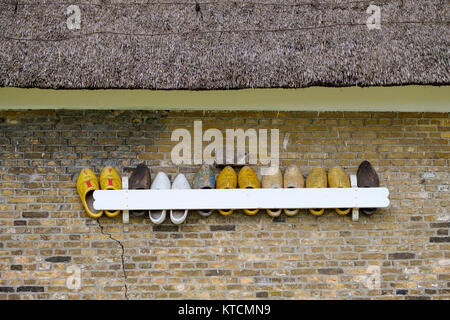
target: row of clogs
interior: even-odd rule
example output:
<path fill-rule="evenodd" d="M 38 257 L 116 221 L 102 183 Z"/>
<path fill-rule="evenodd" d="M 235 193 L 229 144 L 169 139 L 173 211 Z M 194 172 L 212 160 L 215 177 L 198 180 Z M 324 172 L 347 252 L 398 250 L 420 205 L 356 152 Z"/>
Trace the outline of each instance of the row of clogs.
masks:
<path fill-rule="evenodd" d="M 111 167 L 106 167 L 100 173 L 100 185 L 97 178 L 92 169 L 86 168 L 81 171 L 77 181 L 77 190 L 85 209 L 89 216 L 97 219 L 103 215 L 103 211 L 97 210 L 93 207 L 93 192 L 100 189 L 105 190 L 121 190 L 122 186 L 121 179 L 115 170 Z M 133 171 L 129 179 L 129 189 L 151 189 L 155 190 L 170 189 L 190 189 L 191 187 L 186 177 L 182 174 L 177 175 L 172 184 L 166 173 L 160 172 L 156 175 L 155 180 L 152 182 L 149 168 L 143 163 L 137 166 Z M 227 167 L 222 171 L 217 180 L 217 188 L 236 188 L 238 179 L 240 188 L 260 188 L 260 184 L 257 176 L 251 168 L 247 166 L 242 168 L 237 179 L 234 169 Z M 203 165 L 194 177 L 193 184 L 193 189 L 215 189 L 216 183 L 213 171 L 209 165 Z M 170 210 L 170 219 L 175 224 L 179 224 L 185 221 L 187 216 L 188 210 Z M 165 219 L 167 214 L 166 210 L 153 210 L 148 212 L 151 221 L 156 224 L 161 224 Z M 130 212 L 136 216 L 143 216 L 148 210 L 131 210 Z M 208 217 L 214 210 L 199 210 L 198 212 L 201 216 Z M 116 217 L 120 212 L 120 210 L 112 212 L 105 210 L 105 214 L 109 217 Z M 256 214 L 260 210 L 256 209 L 245 209 L 244 211 L 250 215 Z M 219 210 L 222 214 L 227 215 L 232 213 L 232 210 Z"/>
<path fill-rule="evenodd" d="M 311 173 L 307 176 L 306 185 L 307 188 L 350 188 L 350 179 L 341 167 L 335 167 L 330 169 L 327 177 L 327 174 L 323 168 L 317 167 L 312 169 Z M 304 179 L 298 167 L 294 165 L 292 165 L 287 168 L 283 177 L 280 169 L 278 168 L 272 175 L 264 175 L 262 179 L 262 188 L 304 188 Z M 267 213 L 272 217 L 276 217 L 280 215 L 283 209 L 266 209 Z M 285 215 L 292 216 L 298 213 L 299 209 L 284 209 Z M 344 215 L 350 213 L 350 208 L 342 209 L 336 207 L 336 212 L 341 215 Z M 325 212 L 323 208 L 321 209 L 310 209 L 310 212 L 314 215 L 321 215 Z"/>
<path fill-rule="evenodd" d="M 216 181 L 213 171 L 209 165 L 202 165 L 200 169 L 194 177 L 192 185 L 193 189 L 236 188 L 238 183 L 240 188 L 260 188 L 260 184 L 257 176 L 251 168 L 247 166 L 241 169 L 238 178 L 235 172 L 231 167 L 226 167 L 221 173 Z M 160 172 L 156 175 L 155 180 L 151 183 L 151 178 L 150 171 L 145 164 L 140 164 L 132 173 L 129 180 L 129 189 L 151 189 L 155 190 L 170 189 L 191 189 L 189 182 L 183 174 L 178 174 L 172 184 L 166 173 Z M 178 224 L 182 223 L 187 217 L 188 210 L 170 210 L 170 218 L 173 223 Z M 167 214 L 166 210 L 154 210 L 148 212 L 150 220 L 156 224 L 162 223 L 165 219 Z M 212 214 L 213 210 L 197 210 L 201 216 L 206 217 Z M 250 215 L 256 214 L 258 209 L 246 209 L 243 211 Z M 134 215 L 139 216 L 144 215 L 146 211 L 135 211 L 129 211 Z M 222 214 L 227 215 L 232 213 L 232 210 L 219 210 Z"/>
<path fill-rule="evenodd" d="M 351 188 L 349 177 L 341 167 L 337 166 L 329 170 L 328 175 L 324 169 L 319 167 L 313 168 L 306 180 L 306 188 Z M 237 178 L 233 167 L 227 166 L 222 170 L 217 179 L 216 188 L 221 189 L 228 188 L 232 189 L 237 187 L 242 188 L 260 188 L 260 184 L 256 175 L 250 167 L 246 166 L 241 169 Z M 305 185 L 303 176 L 299 168 L 295 165 L 291 165 L 285 170 L 284 177 L 279 167 L 268 175 L 263 175 L 262 180 L 262 188 L 303 188 Z M 358 187 L 379 187 L 379 180 L 376 172 L 368 161 L 363 161 L 358 168 L 357 175 Z M 298 213 L 300 209 L 265 209 L 270 216 L 275 217 L 279 216 L 283 211 L 287 216 L 292 216 Z M 336 212 L 340 215 L 345 215 L 350 212 L 351 208 L 336 208 Z M 361 212 L 369 215 L 375 212 L 375 208 L 361 208 Z M 322 215 L 325 209 L 321 209 L 310 209 L 309 211 L 314 215 Z M 222 215 L 230 215 L 234 210 L 218 209 Z M 246 209 L 243 211 L 249 215 L 256 214 L 259 210 Z M 211 169 L 209 169 L 209 177 L 213 176 Z"/>
<path fill-rule="evenodd" d="M 231 166 L 227 166 L 221 171 L 216 180 L 213 171 L 209 165 L 202 165 L 193 180 L 193 189 L 213 189 L 260 188 L 261 184 L 255 172 L 248 166 L 243 166 L 238 175 Z M 129 180 L 129 189 L 151 189 L 155 190 L 168 189 L 192 189 L 184 174 L 178 174 L 172 184 L 166 173 L 159 172 L 152 183 L 149 167 L 142 163 L 133 170 Z M 306 188 L 350 188 L 350 181 L 348 176 L 341 167 L 331 168 L 327 174 L 323 168 L 317 167 L 312 169 L 306 180 Z M 285 170 L 284 177 L 279 168 L 275 170 L 269 175 L 263 175 L 262 182 L 262 188 L 305 188 L 304 178 L 298 166 L 292 165 Z M 93 209 L 93 191 L 99 190 L 99 184 L 93 171 L 89 169 L 82 169 L 77 182 L 77 189 L 87 213 L 94 218 L 99 218 L 104 212 Z M 379 187 L 378 175 L 368 161 L 363 161 L 358 168 L 357 175 L 358 187 Z M 121 180 L 116 171 L 111 167 L 107 167 L 102 170 L 100 177 L 100 186 L 102 190 L 122 190 Z M 170 219 L 175 225 L 184 222 L 189 210 L 170 210 Z M 149 219 L 156 224 L 162 223 L 166 218 L 166 210 L 148 211 Z M 282 213 L 283 209 L 265 209 L 271 217 L 277 217 Z M 292 216 L 298 213 L 300 209 L 284 209 L 285 215 Z M 350 213 L 350 208 L 336 208 L 337 214 L 344 215 Z M 143 216 L 148 210 L 132 210 L 131 213 L 136 216 Z M 324 208 L 308 210 L 314 215 L 323 215 Z M 208 217 L 214 210 L 198 210 L 199 215 Z M 361 208 L 361 212 L 369 215 L 375 212 L 375 208 Z M 246 214 L 254 216 L 260 209 L 243 209 Z M 118 215 L 121 211 L 104 211 L 108 217 L 113 217 Z M 223 215 L 230 215 L 234 209 L 217 209 Z"/>

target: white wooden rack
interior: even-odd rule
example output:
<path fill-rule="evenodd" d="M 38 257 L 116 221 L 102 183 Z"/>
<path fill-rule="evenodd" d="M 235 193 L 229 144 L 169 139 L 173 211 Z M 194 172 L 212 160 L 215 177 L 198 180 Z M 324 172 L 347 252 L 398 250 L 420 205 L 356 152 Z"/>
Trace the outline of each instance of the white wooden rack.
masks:
<path fill-rule="evenodd" d="M 352 208 L 352 221 L 359 221 L 359 208 L 377 208 L 389 206 L 389 192 L 387 188 L 357 188 L 356 175 L 350 175 L 351 188 L 300 188 L 260 189 L 196 189 L 174 190 L 128 190 L 128 177 L 122 177 L 122 190 L 94 190 L 94 209 L 99 210 L 123 210 L 122 217 L 124 224 L 129 223 L 129 210 L 162 210 L 187 209 L 191 210 L 208 209 L 275 209 L 279 208 L 294 209 L 327 208 Z"/>

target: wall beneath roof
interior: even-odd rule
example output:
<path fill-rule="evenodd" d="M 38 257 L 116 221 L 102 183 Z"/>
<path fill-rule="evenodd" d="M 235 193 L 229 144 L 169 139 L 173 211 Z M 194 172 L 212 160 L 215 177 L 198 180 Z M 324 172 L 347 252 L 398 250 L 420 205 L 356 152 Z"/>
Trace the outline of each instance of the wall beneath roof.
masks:
<path fill-rule="evenodd" d="M 0 110 L 41 109 L 98 110 L 203 110 L 218 111 L 225 110 L 242 111 L 327 111 L 426 112 L 449 112 L 450 86 L 412 85 L 405 86 L 378 87 L 314 87 L 291 89 L 279 88 L 228 90 L 137 90 L 112 89 L 98 90 L 57 90 L 33 88 L 26 88 L 0 87 Z"/>
<path fill-rule="evenodd" d="M 416 298 L 450 299 L 449 175 L 450 137 L 450 113 L 342 112 L 290 112 L 105 111 L 35 110 L 34 111 L 0 111 L 0 299 L 71 299 L 234 298 L 317 299 L 334 298 L 406 299 Z M 173 179 L 177 173 L 185 173 L 190 181 L 198 166 L 174 166 L 170 160 L 170 152 L 175 143 L 170 140 L 172 130 L 179 128 L 193 129 L 193 120 L 203 120 L 203 130 L 213 127 L 221 129 L 276 128 L 280 129 L 280 147 L 289 133 L 288 143 L 281 150 L 281 166 L 297 163 L 306 176 L 314 166 L 331 167 L 339 163 L 347 173 L 355 173 L 361 160 L 368 159 L 378 171 L 382 185 L 390 190 L 391 206 L 369 217 L 362 215 L 359 222 L 352 222 L 351 216 L 340 216 L 328 209 L 322 217 L 316 217 L 303 210 L 297 216 L 272 219 L 262 210 L 255 216 L 247 216 L 241 212 L 225 217 L 216 212 L 206 219 L 191 211 L 183 225 L 173 225 L 168 218 L 162 225 L 152 225 L 147 217 L 130 217 L 130 225 L 123 225 L 120 217 L 91 219 L 83 209 L 74 184 L 82 167 L 90 167 L 98 174 L 105 165 L 113 165 L 122 175 L 142 161 L 151 167 L 152 178 L 162 169 Z M 81 272 L 80 290 L 69 289 L 66 284 L 77 267 Z"/>

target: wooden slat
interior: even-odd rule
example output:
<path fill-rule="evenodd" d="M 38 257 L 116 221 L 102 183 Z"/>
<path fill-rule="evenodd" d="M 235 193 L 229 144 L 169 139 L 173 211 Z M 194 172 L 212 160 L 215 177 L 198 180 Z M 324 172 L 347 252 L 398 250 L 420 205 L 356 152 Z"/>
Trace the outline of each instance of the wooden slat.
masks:
<path fill-rule="evenodd" d="M 195 209 L 218 209 L 222 208 L 237 209 L 255 208 L 266 209 L 286 208 L 290 209 L 301 208 L 340 208 L 387 207 L 389 203 L 389 191 L 385 188 L 300 188 L 296 189 L 218 189 L 164 190 L 98 190 L 94 192 L 94 208 L 98 210 L 132 210 Z"/>

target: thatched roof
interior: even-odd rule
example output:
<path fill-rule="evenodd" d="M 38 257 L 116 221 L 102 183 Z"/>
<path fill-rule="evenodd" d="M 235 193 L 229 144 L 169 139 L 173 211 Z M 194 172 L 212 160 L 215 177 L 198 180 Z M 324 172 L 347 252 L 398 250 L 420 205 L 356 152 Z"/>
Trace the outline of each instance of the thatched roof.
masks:
<path fill-rule="evenodd" d="M 315 85 L 338 86 L 369 85 L 450 84 L 450 41 L 448 0 L 372 0 L 368 1 L 334 0 L 196 0 L 127 1 L 123 0 L 51 0 L 3 0 L 0 5 L 0 86 L 55 88 L 139 88 L 162 89 L 215 89 L 265 87 L 305 87 Z M 365 23 L 370 14 L 365 11 L 371 3 L 381 7 L 381 30 L 369 30 Z M 67 6 L 77 4 L 81 11 L 81 30 L 67 29 Z"/>

